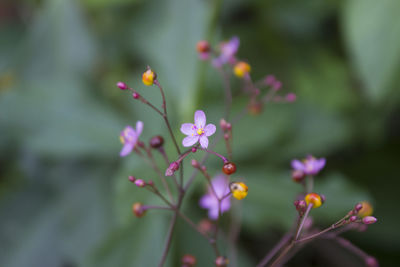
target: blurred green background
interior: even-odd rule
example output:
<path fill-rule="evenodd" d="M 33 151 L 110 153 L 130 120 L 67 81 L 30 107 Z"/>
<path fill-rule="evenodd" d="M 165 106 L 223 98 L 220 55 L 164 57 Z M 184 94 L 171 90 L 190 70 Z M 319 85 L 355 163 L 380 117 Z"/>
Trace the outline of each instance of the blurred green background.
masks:
<path fill-rule="evenodd" d="M 240 203 L 235 202 L 233 214 L 225 216 L 223 222 L 227 227 L 230 216 L 243 215 L 239 246 L 238 266 L 254 266 L 290 226 L 295 214 L 292 201 L 301 188 L 290 181 L 290 160 L 310 153 L 327 159 L 327 167 L 316 180 L 316 191 L 326 195 L 327 203 L 314 213 L 316 223 L 327 227 L 362 199 L 373 202 L 378 222 L 363 233 L 354 232 L 344 235 L 378 259 L 382 266 L 395 266 L 399 259 L 400 246 L 397 207 L 399 185 L 400 111 L 399 71 L 400 67 L 400 1 L 396 0 L 297 0 L 231 0 L 227 1 L 211 0 L 36 0 L 26 1 L 2 0 L 0 6 L 0 266 L 14 267 L 35 266 L 157 266 L 171 215 L 166 212 L 150 212 L 139 220 L 130 213 L 133 201 L 155 204 L 157 200 L 128 183 L 127 174 L 154 180 L 154 175 L 135 154 L 123 159 L 118 156 L 121 147 L 118 137 L 124 126 L 142 120 L 145 125 L 142 141 L 160 133 L 167 137 L 166 129 L 157 115 L 115 87 L 115 82 L 123 80 L 156 103 L 160 103 L 157 90 L 141 85 L 141 73 L 148 64 L 155 70 L 166 91 L 173 126 L 180 141 L 179 125 L 192 119 L 194 109 L 206 110 L 208 122 L 217 123 L 222 115 L 223 91 L 222 82 L 212 67 L 199 61 L 195 49 L 196 41 L 206 38 L 215 44 L 236 34 L 242 40 L 238 56 L 251 62 L 254 80 L 273 73 L 283 82 L 283 89 L 298 94 L 298 102 L 288 105 L 267 105 L 260 116 L 248 116 L 234 127 L 234 156 L 239 175 L 245 177 L 250 189 L 250 195 Z M 309 245 L 289 262 L 288 266 L 364 266 L 361 260 L 328 241 L 318 241 Z M 180 221 L 167 266 L 179 266 L 179 258 L 187 252 L 198 257 L 199 266 L 212 266 L 213 252 L 204 240 Z M 207 215 L 196 203 L 204 191 L 204 183 L 198 178 L 185 203 L 184 210 L 196 223 Z M 212 157 L 207 166 L 213 175 L 220 170 L 219 162 Z M 246 104 L 243 98 L 234 102 L 235 113 Z M 169 155 L 175 155 L 169 139 L 166 144 Z M 234 90 L 241 84 L 232 78 Z M 216 150 L 225 153 L 224 146 L 217 146 Z"/>

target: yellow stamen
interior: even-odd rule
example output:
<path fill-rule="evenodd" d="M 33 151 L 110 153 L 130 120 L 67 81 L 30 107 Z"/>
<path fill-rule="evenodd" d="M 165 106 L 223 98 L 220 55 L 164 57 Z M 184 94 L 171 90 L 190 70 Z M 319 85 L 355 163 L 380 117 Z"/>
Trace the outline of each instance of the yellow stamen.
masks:
<path fill-rule="evenodd" d="M 203 128 L 199 128 L 197 131 L 197 134 L 200 135 L 204 134 L 204 132 Z"/>

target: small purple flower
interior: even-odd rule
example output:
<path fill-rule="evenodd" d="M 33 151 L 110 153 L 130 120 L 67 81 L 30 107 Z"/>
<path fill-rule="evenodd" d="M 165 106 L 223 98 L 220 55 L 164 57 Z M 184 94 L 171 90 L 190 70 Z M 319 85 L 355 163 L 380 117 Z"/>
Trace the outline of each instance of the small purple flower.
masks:
<path fill-rule="evenodd" d="M 209 218 L 214 220 L 218 219 L 218 200 L 214 194 L 211 188 L 208 188 L 208 193 L 200 199 L 199 204 L 203 209 L 208 209 L 208 214 Z M 229 181 L 227 177 L 222 174 L 218 174 L 211 182 L 211 183 L 218 198 L 221 198 L 230 193 L 229 185 Z M 230 196 L 225 198 L 221 202 L 221 214 L 230 209 Z"/>
<path fill-rule="evenodd" d="M 240 41 L 238 37 L 234 36 L 228 42 L 222 43 L 220 48 L 221 50 L 220 56 L 213 60 L 213 65 L 216 67 L 220 67 L 225 64 L 229 62 L 231 62 L 231 63 L 235 61 L 234 57 L 238 50 L 240 43 Z"/>
<path fill-rule="evenodd" d="M 324 167 L 325 166 L 326 162 L 325 158 L 323 158 L 317 159 L 310 155 L 307 158 L 302 161 L 296 159 L 291 162 L 292 168 L 295 170 L 301 171 L 306 175 L 315 175 L 319 173 Z"/>
<path fill-rule="evenodd" d="M 125 127 L 125 129 L 121 132 L 120 136 L 120 140 L 123 145 L 123 147 L 120 153 L 120 156 L 123 157 L 129 155 L 134 148 L 138 141 L 140 135 L 143 129 L 143 122 L 139 121 L 136 124 L 136 130 L 132 128 L 134 127 L 129 126 Z"/>
<path fill-rule="evenodd" d="M 182 142 L 183 146 L 189 147 L 195 144 L 199 141 L 202 148 L 208 148 L 208 137 L 214 134 L 216 130 L 216 126 L 212 124 L 206 125 L 206 118 L 205 113 L 201 110 L 197 110 L 194 115 L 194 124 L 186 123 L 182 124 L 181 129 L 180 129 L 183 134 L 187 135 Z"/>

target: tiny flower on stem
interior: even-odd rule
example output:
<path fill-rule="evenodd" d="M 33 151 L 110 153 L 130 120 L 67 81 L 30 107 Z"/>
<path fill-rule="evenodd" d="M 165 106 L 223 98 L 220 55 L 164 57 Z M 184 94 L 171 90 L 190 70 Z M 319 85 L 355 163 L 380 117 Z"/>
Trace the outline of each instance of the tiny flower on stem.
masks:
<path fill-rule="evenodd" d="M 150 86 L 153 85 L 154 81 L 157 77 L 156 73 L 151 70 L 152 69 L 148 67 L 146 71 L 142 74 L 142 81 L 146 86 Z"/>
<path fill-rule="evenodd" d="M 163 146 L 164 142 L 164 141 L 163 137 L 158 135 L 159 136 L 155 136 L 151 138 L 149 143 L 152 148 L 159 148 Z"/>
<path fill-rule="evenodd" d="M 218 198 L 221 199 L 226 195 L 230 193 L 229 182 L 226 176 L 220 174 L 215 177 L 211 182 L 213 189 L 209 187 L 206 195 L 201 198 L 199 203 L 201 207 L 208 210 L 208 215 L 210 219 L 214 220 L 218 219 L 218 210 L 219 202 Z M 230 208 L 230 197 L 225 197 L 221 202 L 220 206 L 221 210 L 221 214 L 229 210 Z M 213 195 L 215 190 L 217 196 Z"/>
<path fill-rule="evenodd" d="M 320 195 L 316 193 L 310 193 L 305 196 L 305 201 L 308 207 L 309 204 L 313 204 L 313 208 L 317 208 L 321 206 L 323 203 L 323 201 Z"/>
<path fill-rule="evenodd" d="M 213 65 L 216 67 L 220 67 L 226 63 L 230 63 L 235 61 L 235 54 L 237 53 L 240 43 L 240 41 L 238 37 L 234 37 L 229 41 L 221 44 L 220 47 L 221 52 L 219 56 L 215 59 L 213 61 Z"/>
<path fill-rule="evenodd" d="M 136 124 L 136 130 L 132 128 L 134 127 L 129 126 L 125 127 L 125 129 L 121 132 L 120 136 L 120 140 L 123 145 L 123 147 L 120 153 L 120 156 L 123 157 L 129 155 L 136 145 L 138 142 L 140 134 L 141 135 L 143 128 L 143 122 L 139 121 Z"/>
<path fill-rule="evenodd" d="M 117 88 L 118 86 L 121 90 L 125 90 L 128 89 L 128 85 L 127 87 L 126 83 L 122 82 L 118 82 L 117 84 Z"/>
<path fill-rule="evenodd" d="M 189 147 L 195 144 L 199 141 L 202 148 L 206 149 L 208 146 L 208 137 L 214 134 L 216 130 L 216 126 L 214 124 L 210 124 L 206 125 L 206 118 L 205 113 L 201 110 L 196 110 L 194 117 L 194 124 L 190 123 L 185 123 L 181 125 L 181 132 L 188 136 L 183 139 L 182 143 L 184 147 Z"/>
<path fill-rule="evenodd" d="M 307 158 L 302 161 L 296 159 L 291 162 L 292 167 L 294 170 L 298 170 L 304 172 L 304 174 L 309 175 L 315 175 L 319 173 L 324 167 L 326 163 L 326 162 L 325 158 L 322 158 L 318 159 L 310 155 Z"/>
<path fill-rule="evenodd" d="M 246 197 L 248 193 L 248 186 L 242 182 L 232 182 L 230 185 L 230 189 L 233 196 L 234 197 L 239 200 L 240 200 Z"/>

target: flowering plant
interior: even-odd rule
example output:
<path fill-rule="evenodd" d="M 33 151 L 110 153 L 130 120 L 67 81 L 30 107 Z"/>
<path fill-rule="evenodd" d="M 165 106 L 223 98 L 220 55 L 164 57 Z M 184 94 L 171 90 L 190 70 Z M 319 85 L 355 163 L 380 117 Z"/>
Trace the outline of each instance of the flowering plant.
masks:
<path fill-rule="evenodd" d="M 240 168 L 233 161 L 233 126 L 247 114 L 258 115 L 266 104 L 279 103 L 293 103 L 297 96 L 293 93 L 281 94 L 282 83 L 270 74 L 255 83 L 250 75 L 251 69 L 250 64 L 236 57 L 240 42 L 238 37 L 233 37 L 230 41 L 221 43 L 218 50 L 213 50 L 207 41 L 200 41 L 197 46 L 200 59 L 209 61 L 222 78 L 224 82 L 225 108 L 225 117 L 220 119 L 218 134 L 214 136 L 218 128 L 212 123 L 207 124 L 206 113 L 200 109 L 194 112 L 194 123 L 181 123 L 180 130 L 185 136 L 180 143 L 188 150 L 182 150 L 170 122 L 167 111 L 167 105 L 164 91 L 155 72 L 148 66 L 141 78 L 145 86 L 156 86 L 160 92 L 162 102 L 161 109 L 123 82 L 118 82 L 117 86 L 122 90 L 132 91 L 132 97 L 146 105 L 160 115 L 164 120 L 167 132 L 175 147 L 176 155 L 168 155 L 164 148 L 164 138 L 160 135 L 151 138 L 148 146 L 139 139 L 145 124 L 140 121 L 136 122 L 136 130 L 128 125 L 121 133 L 120 139 L 123 145 L 120 156 L 125 157 L 132 152 L 146 159 L 154 171 L 158 174 L 162 187 L 151 180 L 140 179 L 134 176 L 129 176 L 129 180 L 137 186 L 154 194 L 164 202 L 163 206 L 146 205 L 136 201 L 132 206 L 133 214 L 138 218 L 145 215 L 147 211 L 161 209 L 171 211 L 172 217 L 163 252 L 160 257 L 159 266 L 163 266 L 168 256 L 177 219 L 180 218 L 207 240 L 214 251 L 215 258 L 209 260 L 217 266 L 227 266 L 230 260 L 222 250 L 220 244 L 223 240 L 220 228 L 222 218 L 230 209 L 233 201 L 243 201 L 251 191 L 246 184 L 246 179 L 233 177 Z M 293 169 L 292 176 L 294 182 L 302 185 L 303 191 L 297 196 L 293 196 L 297 215 L 293 229 L 283 236 L 281 240 L 262 258 L 257 266 L 279 266 L 286 262 L 308 242 L 318 238 L 326 238 L 334 240 L 344 247 L 360 256 L 368 266 L 378 266 L 377 260 L 338 235 L 346 231 L 354 229 L 362 230 L 378 220 L 372 216 L 372 208 L 368 202 L 352 203 L 347 213 L 339 220 L 323 230 L 313 225 L 310 214 L 313 209 L 321 207 L 326 200 L 324 194 L 314 193 L 314 178 L 325 168 L 326 158 L 318 159 L 310 155 L 303 160 L 294 159 L 291 163 Z M 200 207 L 208 210 L 209 219 L 197 224 L 184 213 L 181 208 L 186 195 L 198 174 L 202 175 L 207 186 L 206 194 L 198 200 Z M 239 94 L 246 98 L 247 104 L 244 110 L 232 117 L 231 105 L 233 100 L 232 89 L 230 85 L 230 72 L 243 82 Z M 210 155 L 214 156 L 221 161 L 222 173 L 217 172 L 213 179 L 205 165 Z M 187 267 L 196 265 L 195 255 L 182 255 L 182 265 Z M 195 169 L 190 177 L 185 178 L 183 162 L 191 157 L 191 166 Z M 214 150 L 215 146 L 223 138 L 227 154 Z M 160 153 L 165 162 L 164 167 L 157 163 L 153 155 L 153 151 Z M 192 157 L 198 150 L 204 153 L 202 160 L 198 161 Z"/>

